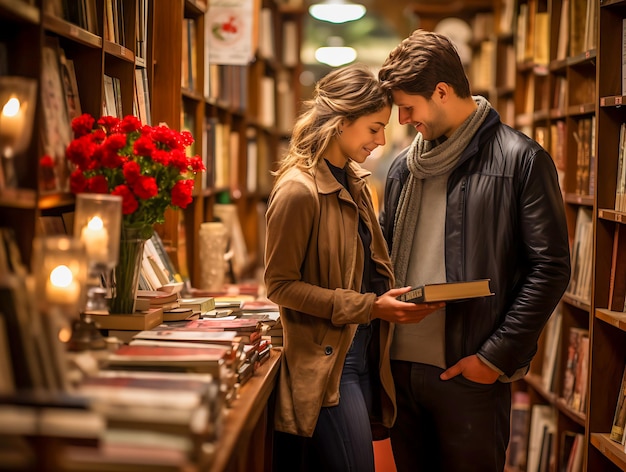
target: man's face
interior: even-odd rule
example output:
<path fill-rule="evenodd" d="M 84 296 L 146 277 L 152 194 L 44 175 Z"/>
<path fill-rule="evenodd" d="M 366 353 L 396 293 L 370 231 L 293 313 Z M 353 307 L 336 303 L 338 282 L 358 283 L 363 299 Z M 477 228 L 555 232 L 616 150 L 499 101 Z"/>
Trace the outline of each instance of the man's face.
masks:
<path fill-rule="evenodd" d="M 435 91 L 429 100 L 419 95 L 408 94 L 400 90 L 394 90 L 392 93 L 393 99 L 398 108 L 398 115 L 399 123 L 410 125 L 420 132 L 425 140 L 434 140 L 445 134 L 449 131 L 446 117 L 439 94 Z"/>

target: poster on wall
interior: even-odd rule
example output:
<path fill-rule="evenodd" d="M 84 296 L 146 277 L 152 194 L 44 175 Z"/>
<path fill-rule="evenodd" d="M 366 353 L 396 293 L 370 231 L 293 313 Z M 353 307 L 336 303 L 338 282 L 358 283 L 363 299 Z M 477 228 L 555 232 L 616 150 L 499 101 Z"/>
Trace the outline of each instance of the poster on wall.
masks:
<path fill-rule="evenodd" d="M 211 0 L 206 19 L 207 24 L 209 43 L 208 55 L 210 64 L 231 65 L 247 65 L 253 57 L 253 0 Z"/>

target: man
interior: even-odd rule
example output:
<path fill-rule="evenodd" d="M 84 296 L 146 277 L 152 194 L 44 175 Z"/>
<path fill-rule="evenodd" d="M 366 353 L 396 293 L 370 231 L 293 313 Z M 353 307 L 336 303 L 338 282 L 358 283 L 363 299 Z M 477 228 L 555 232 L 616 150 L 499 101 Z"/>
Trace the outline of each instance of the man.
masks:
<path fill-rule="evenodd" d="M 549 154 L 536 142 L 503 124 L 485 97 L 471 96 L 468 80 L 454 45 L 444 36 L 418 29 L 391 52 L 379 73 L 379 79 L 390 92 L 399 110 L 399 123 L 412 125 L 418 133 L 412 144 L 394 160 L 387 177 L 381 222 L 390 249 L 398 286 L 489 278 L 494 296 L 448 304 L 419 323 L 395 326 L 391 354 L 392 370 L 397 393 L 398 416 L 390 437 L 398 471 L 503 471 L 509 437 L 511 382 L 524 376 L 536 351 L 538 336 L 566 288 L 571 274 L 566 220 L 555 167 Z"/>

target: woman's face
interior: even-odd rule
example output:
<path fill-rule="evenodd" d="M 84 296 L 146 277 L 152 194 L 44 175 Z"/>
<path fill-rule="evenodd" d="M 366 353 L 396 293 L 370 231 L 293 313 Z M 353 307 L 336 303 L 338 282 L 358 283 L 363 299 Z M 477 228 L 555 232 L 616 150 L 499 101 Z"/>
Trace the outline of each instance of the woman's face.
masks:
<path fill-rule="evenodd" d="M 343 167 L 349 159 L 350 159 L 360 164 L 364 162 L 374 149 L 385 144 L 385 128 L 389 121 L 391 112 L 391 107 L 387 106 L 377 112 L 363 116 L 350 123 L 346 122 L 339 127 L 340 134 L 336 135 L 335 146 L 332 146 L 331 155 L 325 157 L 333 164 L 338 167 Z"/>

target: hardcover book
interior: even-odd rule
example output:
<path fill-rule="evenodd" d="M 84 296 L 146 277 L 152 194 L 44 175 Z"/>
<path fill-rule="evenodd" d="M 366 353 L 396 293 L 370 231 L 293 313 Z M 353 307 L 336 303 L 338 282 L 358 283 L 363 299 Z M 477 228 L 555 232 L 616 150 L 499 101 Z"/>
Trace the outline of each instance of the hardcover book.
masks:
<path fill-rule="evenodd" d="M 181 297 L 179 301 L 180 306 L 190 308 L 195 311 L 203 313 L 215 309 L 215 299 L 212 297 Z"/>
<path fill-rule="evenodd" d="M 167 370 L 176 369 L 186 371 L 209 373 L 220 379 L 227 350 L 216 348 L 211 349 L 203 348 L 131 345 L 124 345 L 108 356 L 105 362 L 107 366 L 142 368 L 155 368 Z"/>
<path fill-rule="evenodd" d="M 163 320 L 163 308 L 151 308 L 145 311 L 137 312 L 130 314 L 91 313 L 87 313 L 96 324 L 99 329 L 128 330 L 149 330 L 161 324 Z"/>
<path fill-rule="evenodd" d="M 490 279 L 479 279 L 479 280 L 456 282 L 452 282 L 433 284 L 429 284 L 413 288 L 413 289 L 397 298 L 402 301 L 416 303 L 422 303 L 446 301 L 460 301 L 473 298 L 484 297 L 493 295 L 490 289 L 489 283 Z"/>

